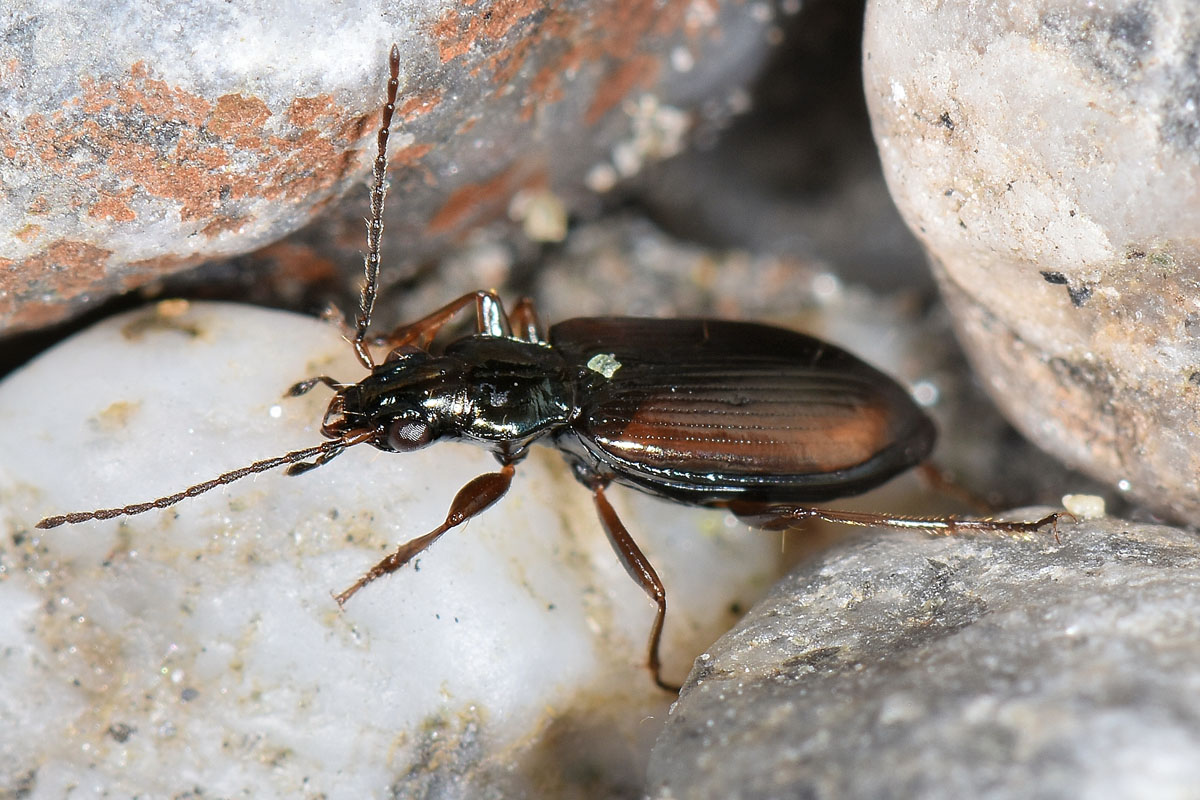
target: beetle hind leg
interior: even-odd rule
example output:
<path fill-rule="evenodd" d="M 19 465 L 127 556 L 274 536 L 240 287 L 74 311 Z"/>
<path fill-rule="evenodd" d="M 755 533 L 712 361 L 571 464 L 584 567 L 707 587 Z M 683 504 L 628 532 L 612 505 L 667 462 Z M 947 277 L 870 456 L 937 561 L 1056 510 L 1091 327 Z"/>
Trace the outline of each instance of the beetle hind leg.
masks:
<path fill-rule="evenodd" d="M 1074 519 L 1068 512 L 1054 512 L 1034 521 L 1009 521 L 978 517 L 897 515 L 873 512 L 835 510 L 814 507 L 738 501 L 730 501 L 728 509 L 748 525 L 769 530 L 784 530 L 796 527 L 805 520 L 818 519 L 828 522 L 854 526 L 920 530 L 935 534 L 951 535 L 970 531 L 1024 534 L 1036 533 L 1051 525 L 1057 538 L 1058 520 L 1065 516 Z"/>
<path fill-rule="evenodd" d="M 681 686 L 665 682 L 661 674 L 661 661 L 659 651 L 666 613 L 666 596 L 665 589 L 655 570 L 635 543 L 606 497 L 603 483 L 593 483 L 591 487 L 595 504 L 603 527 L 622 564 L 630 576 L 656 604 L 657 610 L 649 638 L 647 663 L 656 684 L 664 690 L 678 694 Z"/>

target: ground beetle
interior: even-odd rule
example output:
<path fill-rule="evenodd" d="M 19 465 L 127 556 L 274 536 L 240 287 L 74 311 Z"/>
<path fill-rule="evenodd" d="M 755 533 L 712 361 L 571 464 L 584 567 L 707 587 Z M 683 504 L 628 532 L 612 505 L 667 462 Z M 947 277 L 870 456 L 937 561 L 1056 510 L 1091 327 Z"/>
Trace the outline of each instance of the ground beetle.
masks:
<path fill-rule="evenodd" d="M 726 508 L 756 527 L 784 530 L 812 517 L 837 523 L 944 531 L 975 530 L 1030 532 L 1057 522 L 1058 512 L 1033 522 L 913 517 L 815 508 L 808 504 L 865 492 L 925 459 L 936 437 L 931 421 L 896 382 L 842 349 L 806 335 L 760 324 L 702 319 L 582 318 L 561 322 L 543 333 L 530 300 L 522 300 L 509 315 L 493 291 L 474 292 L 380 339 L 367 336 L 377 289 L 388 136 L 398 87 L 399 52 L 392 47 L 387 97 L 374 165 L 365 278 L 356 326 L 346 333 L 369 376 L 351 385 L 323 375 L 295 384 L 288 393 L 299 396 L 321 382 L 335 391 L 321 426 L 328 442 L 249 465 L 151 502 L 44 518 L 38 528 L 134 514 L 168 506 L 248 475 L 285 465 L 293 476 L 326 463 L 350 446 L 367 443 L 387 452 L 410 452 L 442 439 L 462 439 L 488 448 L 501 464 L 501 470 L 474 478 L 458 492 L 442 525 L 402 545 L 335 598 L 340 605 L 368 583 L 405 565 L 446 532 L 484 511 L 507 492 L 518 464 L 535 441 L 560 449 L 580 482 L 590 489 L 602 525 L 627 572 L 658 605 L 648 647 L 648 664 L 658 685 L 673 690 L 661 677 L 659 646 L 666 609 L 665 587 L 608 502 L 605 489 L 614 482 L 685 504 Z M 434 341 L 440 329 L 463 311 L 474 310 L 475 332 L 440 345 Z M 384 363 L 376 363 L 369 346 L 387 347 Z"/>

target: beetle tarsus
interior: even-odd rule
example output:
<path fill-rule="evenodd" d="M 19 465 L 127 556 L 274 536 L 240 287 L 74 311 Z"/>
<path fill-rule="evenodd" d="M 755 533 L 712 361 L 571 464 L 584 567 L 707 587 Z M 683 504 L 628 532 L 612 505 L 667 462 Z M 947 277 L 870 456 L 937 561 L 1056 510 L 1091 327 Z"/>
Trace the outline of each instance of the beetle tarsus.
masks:
<path fill-rule="evenodd" d="M 312 461 L 305 461 L 294 463 L 285 470 L 286 476 L 297 476 L 306 473 L 323 465 L 337 456 L 344 452 L 344 448 L 330 450 L 322 454 Z"/>
<path fill-rule="evenodd" d="M 291 397 L 296 397 L 301 396 L 307 393 L 319 383 L 323 384 L 336 391 L 344 388 L 344 384 L 328 376 L 321 375 L 298 382 L 290 387 L 284 395 Z"/>
<path fill-rule="evenodd" d="M 361 589 L 378 578 L 396 571 L 402 567 L 425 550 L 452 526 L 444 523 L 429 533 L 407 542 L 382 559 L 347 589 L 334 597 L 339 607 L 343 607 L 348 600 Z"/>

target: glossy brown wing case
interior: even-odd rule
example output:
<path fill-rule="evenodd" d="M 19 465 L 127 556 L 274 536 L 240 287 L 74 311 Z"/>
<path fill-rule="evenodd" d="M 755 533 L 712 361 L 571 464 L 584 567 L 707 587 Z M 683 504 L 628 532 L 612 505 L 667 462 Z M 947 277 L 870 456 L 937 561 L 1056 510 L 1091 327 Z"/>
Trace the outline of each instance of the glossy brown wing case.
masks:
<path fill-rule="evenodd" d="M 760 324 L 696 319 L 577 318 L 552 326 L 549 342 L 571 363 L 586 364 L 572 425 L 555 443 L 596 474 L 666 497 L 702 504 L 732 499 L 811 502 L 868 490 L 927 457 L 936 436 L 931 422 L 896 382 L 846 351 L 806 335 Z"/>

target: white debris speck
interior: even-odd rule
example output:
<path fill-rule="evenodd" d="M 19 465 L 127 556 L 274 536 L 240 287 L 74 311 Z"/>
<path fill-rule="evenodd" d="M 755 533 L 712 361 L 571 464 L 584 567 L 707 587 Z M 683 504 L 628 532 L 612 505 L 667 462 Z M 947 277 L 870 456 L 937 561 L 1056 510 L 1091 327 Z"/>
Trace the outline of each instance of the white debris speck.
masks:
<path fill-rule="evenodd" d="M 607 163 L 601 163 L 593 166 L 588 172 L 585 178 L 585 183 L 590 190 L 599 193 L 608 192 L 615 186 L 619 178 L 617 171 L 613 166 Z"/>
<path fill-rule="evenodd" d="M 552 190 L 544 189 L 522 190 L 513 197 L 508 209 L 510 218 L 521 223 L 525 234 L 532 242 L 559 242 L 566 238 L 568 223 L 567 209 L 561 200 Z"/>
<path fill-rule="evenodd" d="M 586 365 L 589 369 L 601 375 L 607 379 L 611 379 L 616 372 L 623 365 L 611 354 L 597 354 L 590 359 Z"/>
<path fill-rule="evenodd" d="M 1080 494 L 1069 494 L 1062 497 L 1062 504 L 1065 510 L 1080 519 L 1096 519 L 1104 517 L 1106 513 L 1105 500 L 1101 497 L 1096 495 Z"/>
<path fill-rule="evenodd" d="M 677 71 L 683 73 L 690 72 L 693 68 L 695 64 L 694 58 L 689 49 L 683 46 L 678 46 L 671 51 L 670 58 L 672 67 Z"/>
<path fill-rule="evenodd" d="M 915 383 L 912 387 L 912 395 L 918 404 L 926 408 L 932 407 L 936 405 L 940 397 L 940 392 L 938 386 L 930 380 L 922 380 Z"/>

